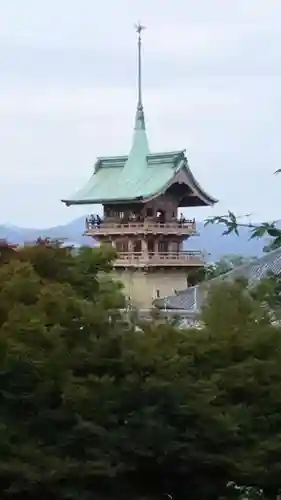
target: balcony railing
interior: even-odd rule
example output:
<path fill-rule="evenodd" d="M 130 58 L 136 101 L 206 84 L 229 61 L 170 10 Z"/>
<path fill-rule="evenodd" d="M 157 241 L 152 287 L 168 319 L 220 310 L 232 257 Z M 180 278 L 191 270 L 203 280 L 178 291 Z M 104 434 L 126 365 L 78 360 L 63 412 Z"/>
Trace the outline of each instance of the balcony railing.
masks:
<path fill-rule="evenodd" d="M 105 221 L 98 224 L 86 218 L 85 229 L 85 235 L 96 236 L 96 237 L 105 235 L 132 234 L 176 234 L 196 234 L 196 224 L 195 220 L 176 221 L 163 223 L 147 221 L 139 222 L 138 221 L 125 223 L 117 222 Z"/>
<path fill-rule="evenodd" d="M 204 265 L 204 257 L 201 251 L 181 251 L 179 252 L 161 252 L 150 254 L 151 253 L 146 254 L 141 252 L 119 252 L 117 258 L 114 263 L 115 267 L 160 267 L 171 266 L 179 267 L 200 266 Z"/>

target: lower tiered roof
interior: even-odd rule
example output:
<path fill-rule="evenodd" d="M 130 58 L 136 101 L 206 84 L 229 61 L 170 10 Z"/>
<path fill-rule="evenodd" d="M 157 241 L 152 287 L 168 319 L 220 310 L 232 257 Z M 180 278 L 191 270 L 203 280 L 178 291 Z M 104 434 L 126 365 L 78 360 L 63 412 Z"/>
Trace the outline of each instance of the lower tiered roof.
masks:
<path fill-rule="evenodd" d="M 233 281 L 236 279 L 242 278 L 247 279 L 250 286 L 267 277 L 270 272 L 276 275 L 281 274 L 281 247 L 266 254 L 250 263 L 239 266 L 221 276 L 208 281 L 186 289 L 186 290 L 175 292 L 177 294 L 154 300 L 154 305 L 161 309 L 170 309 L 194 312 L 195 311 L 199 312 L 206 297 L 208 287 L 211 285 L 221 281 Z"/>

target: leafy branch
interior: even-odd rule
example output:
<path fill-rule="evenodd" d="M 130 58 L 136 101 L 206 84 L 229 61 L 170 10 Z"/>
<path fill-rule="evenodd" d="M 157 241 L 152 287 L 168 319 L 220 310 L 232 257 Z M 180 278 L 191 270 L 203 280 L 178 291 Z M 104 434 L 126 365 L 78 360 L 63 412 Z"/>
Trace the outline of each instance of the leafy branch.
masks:
<path fill-rule="evenodd" d="M 246 228 L 250 229 L 250 239 L 260 238 L 266 235 L 270 236 L 272 239 L 271 244 L 265 247 L 265 251 L 269 251 L 277 248 L 281 246 L 281 230 L 278 228 L 276 226 L 277 221 L 269 222 L 264 222 L 260 224 L 246 223 L 242 223 L 238 221 L 234 213 L 229 210 L 227 215 L 211 217 L 206 220 L 204 225 L 206 226 L 212 224 L 223 224 L 227 228 L 223 231 L 222 235 L 228 235 L 232 233 L 239 235 L 240 228 Z"/>
<path fill-rule="evenodd" d="M 222 234 L 224 235 L 228 235 L 232 233 L 239 235 L 239 228 L 246 228 L 250 229 L 250 239 L 260 238 L 266 235 L 270 236 L 272 239 L 271 243 L 264 248 L 264 251 L 270 251 L 280 247 L 281 245 L 281 229 L 277 228 L 275 224 L 279 221 L 265 222 L 259 224 L 247 223 L 243 223 L 239 222 L 238 218 L 232 211 L 228 211 L 227 215 L 211 217 L 206 220 L 204 226 L 211 224 L 222 224 L 226 227 Z M 281 169 L 279 169 L 274 172 L 275 175 L 281 173 Z"/>

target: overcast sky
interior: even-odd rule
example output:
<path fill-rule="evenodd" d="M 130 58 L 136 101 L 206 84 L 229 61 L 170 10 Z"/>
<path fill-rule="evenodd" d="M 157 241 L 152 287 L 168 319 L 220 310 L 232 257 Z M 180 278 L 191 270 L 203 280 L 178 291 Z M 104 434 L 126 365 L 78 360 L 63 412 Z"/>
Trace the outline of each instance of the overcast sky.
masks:
<path fill-rule="evenodd" d="M 281 116 L 281 0 L 102 0 L 0 0 L 0 194 L 1 222 L 24 226 L 47 226 L 66 222 L 86 212 L 87 208 L 64 207 L 60 200 L 82 186 L 91 175 L 96 156 L 128 153 L 130 145 L 135 111 L 136 41 L 133 25 L 139 20 L 149 28 L 144 33 L 144 104 L 151 151 L 169 150 L 186 148 L 191 170 L 202 186 L 221 202 L 215 208 L 191 210 L 190 215 L 202 219 L 211 214 L 222 214 L 229 208 L 238 214 L 253 213 L 253 219 L 281 218 L 281 177 L 271 175 L 281 164 L 280 120 Z"/>

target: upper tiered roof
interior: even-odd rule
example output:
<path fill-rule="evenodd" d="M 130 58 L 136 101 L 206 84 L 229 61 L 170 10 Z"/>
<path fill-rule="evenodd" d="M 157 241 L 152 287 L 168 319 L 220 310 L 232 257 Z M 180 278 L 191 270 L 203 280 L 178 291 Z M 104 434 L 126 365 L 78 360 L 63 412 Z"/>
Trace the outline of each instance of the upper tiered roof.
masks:
<path fill-rule="evenodd" d="M 181 206 L 201 206 L 212 205 L 217 201 L 203 190 L 192 174 L 184 150 L 162 153 L 150 153 L 146 131 L 142 97 L 141 74 L 141 33 L 143 28 L 139 24 L 137 28 L 138 38 L 138 98 L 132 147 L 128 156 L 99 157 L 96 162 L 93 175 L 84 187 L 68 198 L 61 200 L 67 205 L 77 205 L 88 204 L 145 201 L 166 192 L 173 185 L 180 185 L 181 200 Z"/>

